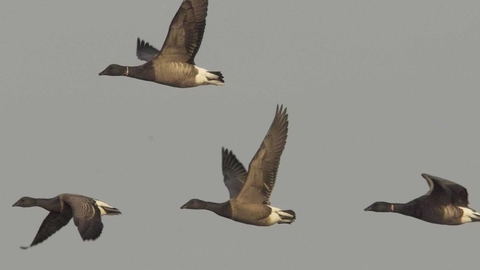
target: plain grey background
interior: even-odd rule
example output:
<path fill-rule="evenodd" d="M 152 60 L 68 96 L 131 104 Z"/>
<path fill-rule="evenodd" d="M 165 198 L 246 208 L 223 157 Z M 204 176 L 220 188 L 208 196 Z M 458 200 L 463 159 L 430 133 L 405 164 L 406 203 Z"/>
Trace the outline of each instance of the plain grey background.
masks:
<path fill-rule="evenodd" d="M 8 0 L 0 10 L 0 82 L 0 102 L 1 256 L 3 269 L 347 269 L 438 269 L 478 267 L 478 223 L 452 227 L 431 224 L 400 215 L 363 212 L 365 207 L 378 200 L 406 202 L 424 194 L 429 188 L 420 173 L 429 173 L 460 183 L 469 190 L 471 206 L 480 209 L 480 136 L 479 99 L 480 1 L 210 1 L 205 36 L 195 62 L 201 67 L 224 72 L 226 85 L 179 89 L 124 77 L 101 77 L 97 75 L 109 64 L 139 65 L 135 55 L 136 37 L 144 38 L 160 49 L 181 0 L 157 1 L 42 1 L 26 4 Z M 273 120 L 276 103 L 288 106 L 290 130 L 271 201 L 274 206 L 297 211 L 296 223 L 263 228 L 233 222 L 206 211 L 179 210 L 180 206 L 193 197 L 223 203 L 229 195 L 222 181 L 220 162 L 222 145 L 232 150 L 247 167 Z M 83 242 L 72 222 L 43 243 L 24 252 L 19 246 L 30 244 L 47 212 L 40 208 L 11 208 L 21 196 L 52 197 L 64 192 L 77 193 L 97 198 L 119 208 L 124 215 L 103 217 L 105 229 L 96 242 Z"/>

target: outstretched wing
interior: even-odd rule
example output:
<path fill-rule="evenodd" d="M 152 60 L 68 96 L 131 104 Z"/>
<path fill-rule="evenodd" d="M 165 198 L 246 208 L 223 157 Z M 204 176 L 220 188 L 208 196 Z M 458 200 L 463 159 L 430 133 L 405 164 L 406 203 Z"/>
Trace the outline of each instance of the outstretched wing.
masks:
<path fill-rule="evenodd" d="M 200 47 L 204 32 L 206 23 L 208 0 L 184 0 L 174 17 L 170 25 L 166 39 L 157 58 L 165 61 L 184 62 L 194 64 L 194 59 Z"/>
<path fill-rule="evenodd" d="M 147 42 L 144 41 L 139 38 L 137 38 L 137 47 L 136 54 L 139 59 L 147 62 L 152 60 L 161 52 Z"/>
<path fill-rule="evenodd" d="M 66 204 L 62 213 L 54 212 L 50 212 L 47 216 L 43 221 L 33 241 L 30 246 L 22 247 L 22 249 L 26 249 L 42 242 L 49 238 L 52 235 L 63 227 L 68 224 L 68 223 L 72 217 L 72 212 L 71 208 Z"/>
<path fill-rule="evenodd" d="M 230 151 L 228 149 L 222 148 L 222 171 L 224 178 L 224 182 L 229 192 L 230 198 L 233 198 L 237 196 L 242 188 L 245 182 L 247 177 L 247 173 L 244 167 L 238 160 L 234 154 Z"/>
<path fill-rule="evenodd" d="M 103 224 L 101 221 L 100 215 L 100 211 L 98 210 L 99 211 L 95 211 L 95 216 L 89 219 L 85 218 L 74 218 L 75 225 L 78 227 L 78 230 L 83 240 L 94 240 L 98 238 L 101 234 L 103 229 Z"/>
<path fill-rule="evenodd" d="M 72 209 L 74 222 L 77 227 L 80 234 L 83 240 L 94 240 L 98 238 L 101 234 L 103 229 L 103 224 L 101 221 L 101 212 L 97 205 L 95 204 L 95 200 L 91 198 L 79 195 L 71 195 L 63 198 L 64 202 L 68 204 Z"/>
<path fill-rule="evenodd" d="M 239 200 L 252 203 L 260 203 L 269 204 L 269 199 L 275 183 L 280 159 L 286 143 L 288 128 L 288 116 L 286 108 L 280 107 L 277 105 L 276 113 L 272 124 L 259 149 L 250 163 L 247 179 L 243 188 L 237 198 Z"/>
<path fill-rule="evenodd" d="M 468 193 L 466 189 L 462 186 L 449 180 L 438 177 L 431 175 L 425 174 L 421 175 L 426 179 L 428 184 L 430 188 L 426 195 L 433 197 L 440 203 L 444 204 L 448 204 L 452 203 L 455 205 L 464 206 L 468 206 Z"/>

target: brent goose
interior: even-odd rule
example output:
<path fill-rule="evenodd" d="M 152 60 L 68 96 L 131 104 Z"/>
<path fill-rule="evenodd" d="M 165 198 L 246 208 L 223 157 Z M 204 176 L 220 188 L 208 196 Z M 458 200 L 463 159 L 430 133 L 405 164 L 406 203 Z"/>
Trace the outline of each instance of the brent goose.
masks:
<path fill-rule="evenodd" d="M 277 223 L 282 224 L 291 224 L 296 218 L 295 212 L 291 210 L 284 210 L 271 206 L 269 199 L 273 189 L 275 182 L 281 155 L 284 149 L 286 143 L 288 127 L 288 119 L 287 110 L 277 105 L 276 113 L 273 122 L 256 154 L 250 163 L 248 173 L 232 152 L 222 148 L 222 170 L 224 178 L 224 182 L 228 189 L 230 194 L 230 200 L 223 203 L 216 203 L 193 199 L 184 204 L 180 209 L 205 209 L 213 212 L 220 216 L 244 223 L 259 226 L 269 226 Z"/>
<path fill-rule="evenodd" d="M 20 247 L 26 249 L 42 242 L 64 226 L 67 225 L 71 218 L 73 217 L 75 223 L 83 240 L 94 240 L 98 238 L 102 232 L 103 226 L 101 219 L 101 215 L 117 215 L 122 213 L 118 209 L 111 206 L 104 202 L 81 195 L 71 194 L 61 194 L 57 196 L 49 199 L 44 199 L 27 197 L 23 197 L 16 202 L 13 206 L 26 207 L 38 206 L 50 211 L 42 223 L 31 245 L 26 247 Z"/>
<path fill-rule="evenodd" d="M 223 75 L 218 71 L 209 71 L 195 65 L 194 59 L 200 47 L 204 32 L 206 23 L 208 0 L 184 0 L 172 21 L 165 41 L 160 51 L 143 40 L 137 39 L 137 58 L 148 62 L 139 66 L 123 66 L 115 64 L 110 65 L 98 75 L 122 76 L 126 76 L 143 80 L 150 81 L 174 87 L 183 88 L 193 87 L 201 85 L 224 85 Z"/>
<path fill-rule="evenodd" d="M 480 213 L 468 207 L 468 194 L 466 189 L 462 186 L 451 181 L 427 174 L 421 174 L 427 181 L 430 188 L 426 194 L 416 199 L 404 204 L 381 202 L 376 202 L 364 209 L 365 211 L 384 212 L 393 212 L 417 218 L 432 223 L 448 225 L 458 225 L 469 222 L 480 221 Z"/>

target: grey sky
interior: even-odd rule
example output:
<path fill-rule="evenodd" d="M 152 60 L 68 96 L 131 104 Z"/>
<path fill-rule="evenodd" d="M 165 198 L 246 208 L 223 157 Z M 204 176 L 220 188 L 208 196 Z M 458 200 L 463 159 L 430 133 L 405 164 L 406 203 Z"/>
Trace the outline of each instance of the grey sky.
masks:
<path fill-rule="evenodd" d="M 431 224 L 400 215 L 365 213 L 363 209 L 376 200 L 405 202 L 424 194 L 429 188 L 420 174 L 425 172 L 457 182 L 469 190 L 471 207 L 480 209 L 480 119 L 479 92 L 480 1 L 210 1 L 205 36 L 195 62 L 202 67 L 223 72 L 227 85 L 179 89 L 127 78 L 97 76 L 108 64 L 139 65 L 135 52 L 136 38 L 141 37 L 160 49 L 168 27 L 181 1 L 82 1 L 71 2 L 53 1 L 24 3 L 9 1 L 0 8 L 0 61 L 0 120 L 1 238 L 2 265 L 6 269 L 83 269 L 91 261 L 94 269 L 293 269 L 436 269 L 477 267 L 479 223 L 450 227 Z M 180 206 L 193 197 L 220 202 L 228 200 L 228 192 L 222 182 L 220 162 L 222 145 L 232 150 L 246 167 L 261 143 L 273 118 L 276 104 L 284 104 L 289 110 L 289 134 L 271 201 L 274 206 L 297 211 L 297 220 L 294 224 L 261 228 L 234 222 L 205 211 L 179 210 Z M 98 241 L 84 243 L 72 222 L 40 245 L 24 252 L 19 246 L 30 244 L 47 212 L 39 208 L 11 208 L 12 204 L 22 196 L 53 197 L 63 192 L 79 193 L 102 200 L 120 209 L 124 215 L 103 217 L 105 228 Z"/>

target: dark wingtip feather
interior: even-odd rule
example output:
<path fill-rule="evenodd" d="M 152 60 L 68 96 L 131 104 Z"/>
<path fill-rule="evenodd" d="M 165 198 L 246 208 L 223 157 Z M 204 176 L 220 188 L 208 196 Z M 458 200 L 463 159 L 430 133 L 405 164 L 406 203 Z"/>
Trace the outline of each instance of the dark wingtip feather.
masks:
<path fill-rule="evenodd" d="M 283 104 L 277 104 L 277 114 L 282 114 L 287 115 L 287 107 L 284 108 Z"/>
<path fill-rule="evenodd" d="M 101 221 L 97 221 L 89 226 L 89 227 L 81 231 L 80 232 L 81 237 L 83 240 L 84 241 L 93 241 L 100 237 L 101 233 L 102 235 L 103 227 L 104 227 Z"/>

